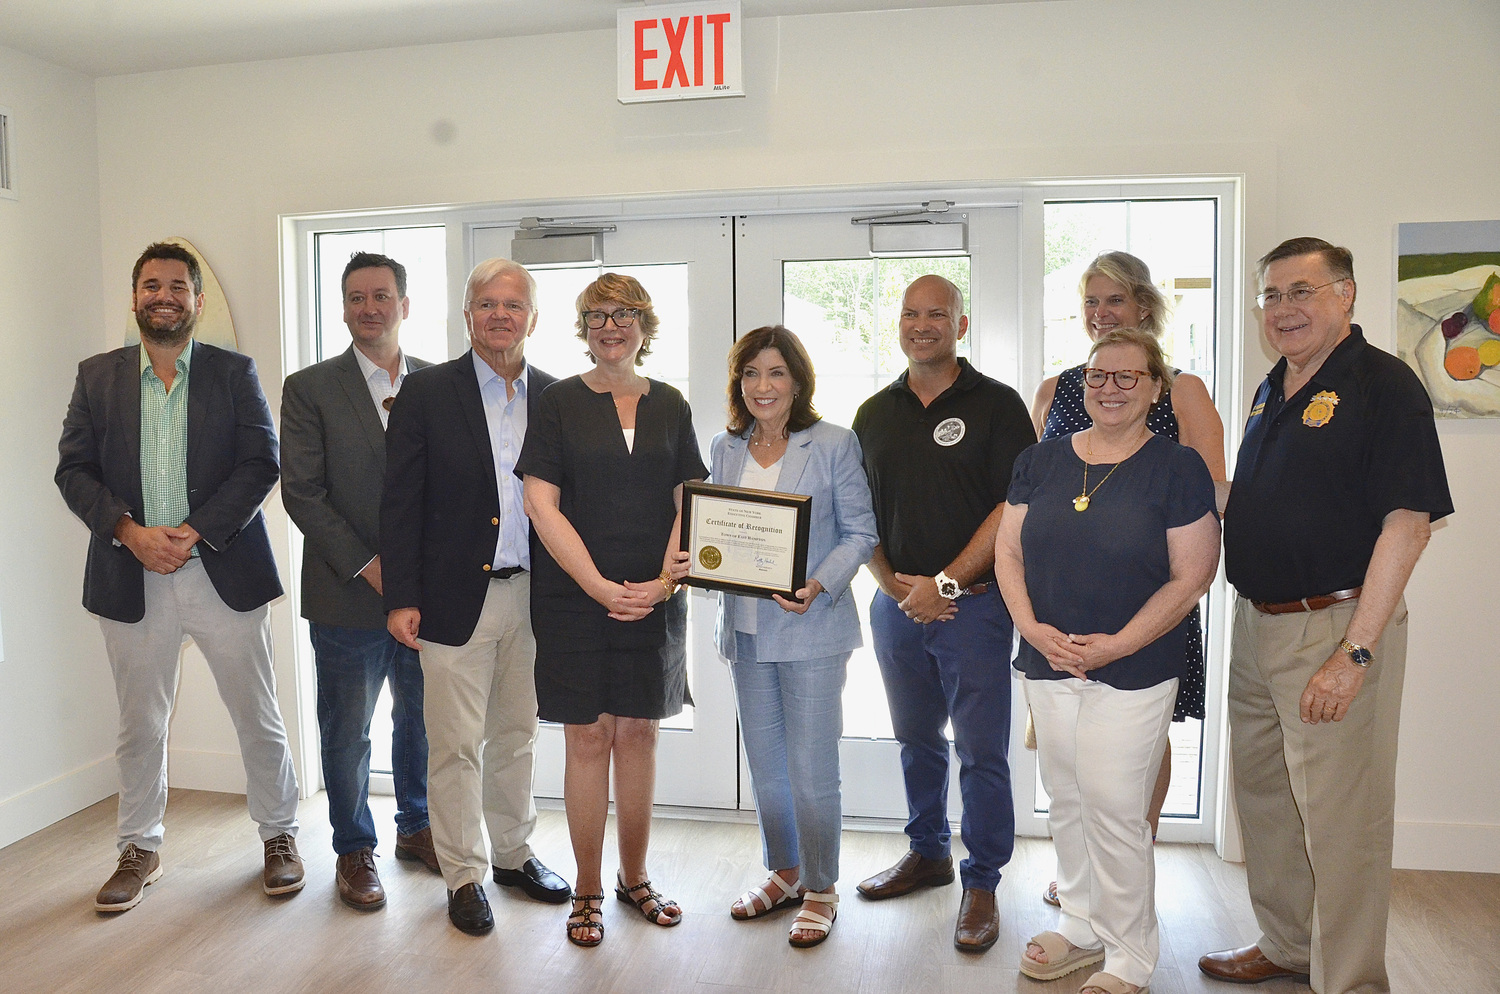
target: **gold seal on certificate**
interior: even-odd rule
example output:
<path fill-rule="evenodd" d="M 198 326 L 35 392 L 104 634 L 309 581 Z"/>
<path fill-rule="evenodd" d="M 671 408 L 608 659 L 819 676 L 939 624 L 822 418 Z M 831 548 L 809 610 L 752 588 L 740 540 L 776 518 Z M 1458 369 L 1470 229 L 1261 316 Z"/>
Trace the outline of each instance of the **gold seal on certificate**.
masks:
<path fill-rule="evenodd" d="M 776 594 L 791 599 L 805 585 L 811 500 L 808 496 L 692 482 L 684 484 L 681 547 L 689 553 L 689 571 L 683 582 L 697 587 L 768 598 Z"/>

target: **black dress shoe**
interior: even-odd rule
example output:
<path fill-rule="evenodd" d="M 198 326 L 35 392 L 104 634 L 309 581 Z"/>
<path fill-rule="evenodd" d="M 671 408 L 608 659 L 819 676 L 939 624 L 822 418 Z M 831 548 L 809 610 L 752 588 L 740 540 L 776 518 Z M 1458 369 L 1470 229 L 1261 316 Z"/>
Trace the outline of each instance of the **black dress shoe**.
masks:
<path fill-rule="evenodd" d="M 537 858 L 531 857 L 518 869 L 493 868 L 493 876 L 496 883 L 505 886 L 519 886 L 530 898 L 547 903 L 558 904 L 567 902 L 571 888 L 562 878 L 546 867 Z"/>
<path fill-rule="evenodd" d="M 487 898 L 480 884 L 470 883 L 448 893 L 448 914 L 453 925 L 461 931 L 473 935 L 481 935 L 493 929 L 494 921 Z"/>

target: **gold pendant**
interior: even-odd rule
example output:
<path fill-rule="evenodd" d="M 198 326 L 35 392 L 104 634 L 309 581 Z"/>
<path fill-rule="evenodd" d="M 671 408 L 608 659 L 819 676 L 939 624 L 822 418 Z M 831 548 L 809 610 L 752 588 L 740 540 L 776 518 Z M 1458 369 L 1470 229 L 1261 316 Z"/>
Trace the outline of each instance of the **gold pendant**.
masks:
<path fill-rule="evenodd" d="M 1076 512 L 1081 512 L 1086 511 L 1090 503 L 1090 498 L 1086 495 L 1080 495 L 1072 502 Z"/>

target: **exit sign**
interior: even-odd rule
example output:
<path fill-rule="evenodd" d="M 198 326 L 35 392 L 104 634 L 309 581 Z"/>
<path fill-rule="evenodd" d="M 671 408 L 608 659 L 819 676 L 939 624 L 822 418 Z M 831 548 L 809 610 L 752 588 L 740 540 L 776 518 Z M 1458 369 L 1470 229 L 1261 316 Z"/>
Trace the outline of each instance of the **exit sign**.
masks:
<path fill-rule="evenodd" d="M 618 79 L 618 100 L 623 103 L 693 99 L 744 95 L 741 72 L 741 13 L 739 0 L 717 3 L 695 3 L 623 8 L 617 11 Z"/>

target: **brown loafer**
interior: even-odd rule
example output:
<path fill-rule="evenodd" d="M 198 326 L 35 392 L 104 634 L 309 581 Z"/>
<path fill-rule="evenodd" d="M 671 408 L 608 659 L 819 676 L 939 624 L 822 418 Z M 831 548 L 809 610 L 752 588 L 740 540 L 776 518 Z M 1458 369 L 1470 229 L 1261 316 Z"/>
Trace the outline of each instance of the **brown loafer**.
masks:
<path fill-rule="evenodd" d="M 411 835 L 397 835 L 394 853 L 397 859 L 421 862 L 434 873 L 441 873 L 433 844 L 430 825 Z"/>
<path fill-rule="evenodd" d="M 145 887 L 160 878 L 163 870 L 157 852 L 140 849 L 131 842 L 120 854 L 116 871 L 96 895 L 95 910 L 103 912 L 120 912 L 134 907 L 142 898 Z"/>
<path fill-rule="evenodd" d="M 954 881 L 954 872 L 951 856 L 935 859 L 928 859 L 913 851 L 908 851 L 894 866 L 863 881 L 857 885 L 858 892 L 867 899 L 878 900 L 900 896 L 924 886 L 943 886 Z"/>
<path fill-rule="evenodd" d="M 305 872 L 303 862 L 297 850 L 293 836 L 288 833 L 284 833 L 264 842 L 263 890 L 268 895 L 275 896 L 293 893 L 301 890 L 305 883 Z"/>
<path fill-rule="evenodd" d="M 373 849 L 363 848 L 338 856 L 336 866 L 337 889 L 340 899 L 347 905 L 358 910 L 373 910 L 383 907 L 386 902 L 386 896 L 375 866 Z"/>
<path fill-rule="evenodd" d="M 1279 966 L 1266 958 L 1256 944 L 1244 947 L 1205 954 L 1199 961 L 1200 971 L 1213 978 L 1231 983 L 1254 984 L 1273 979 L 1293 979 L 1303 983 L 1309 983 L 1309 975 Z"/>
<path fill-rule="evenodd" d="M 954 935 L 954 946 L 961 951 L 978 953 L 986 951 L 996 943 L 999 933 L 998 912 L 994 892 L 980 889 L 969 888 L 964 890 Z"/>

